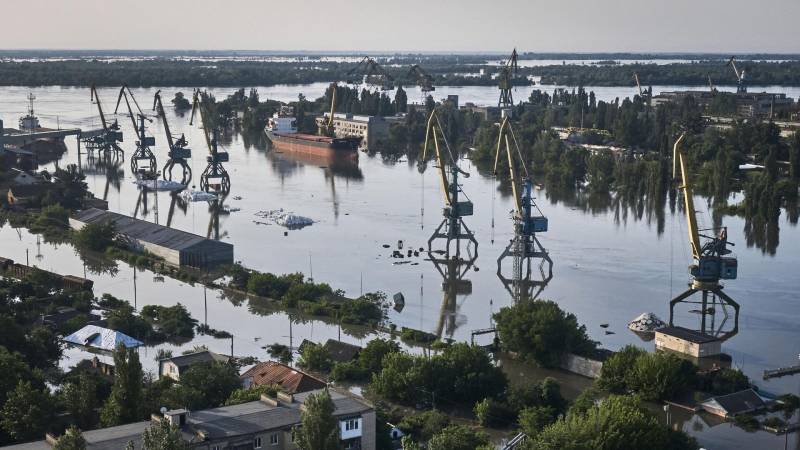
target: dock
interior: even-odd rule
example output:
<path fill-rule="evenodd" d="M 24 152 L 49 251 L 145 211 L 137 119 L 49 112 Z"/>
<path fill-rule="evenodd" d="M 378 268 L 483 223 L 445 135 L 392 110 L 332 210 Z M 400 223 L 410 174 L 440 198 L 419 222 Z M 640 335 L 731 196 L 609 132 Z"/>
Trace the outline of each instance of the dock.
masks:
<path fill-rule="evenodd" d="M 766 380 L 772 378 L 780 377 L 800 373 L 800 364 L 791 366 L 770 370 L 764 370 L 763 375 L 763 379 Z"/>
<path fill-rule="evenodd" d="M 81 136 L 81 129 L 77 128 L 65 129 L 54 129 L 40 128 L 35 131 L 29 132 L 24 132 L 19 130 L 6 128 L 2 131 L 3 133 L 1 141 L 5 144 L 20 146 L 20 147 L 37 141 L 46 140 L 61 140 L 68 136 Z"/>

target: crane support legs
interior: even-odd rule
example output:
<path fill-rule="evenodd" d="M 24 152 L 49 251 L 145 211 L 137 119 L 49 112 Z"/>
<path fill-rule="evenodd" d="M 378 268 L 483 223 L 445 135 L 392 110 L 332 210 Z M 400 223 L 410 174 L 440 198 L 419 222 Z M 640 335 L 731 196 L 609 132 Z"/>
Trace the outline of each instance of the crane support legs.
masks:
<path fill-rule="evenodd" d="M 700 332 L 704 334 L 712 334 L 723 340 L 730 338 L 738 333 L 739 304 L 722 291 L 722 285 L 717 287 L 706 289 L 691 287 L 670 301 L 670 326 L 674 326 L 674 308 L 679 303 L 699 304 L 701 308 L 699 311 L 701 318 Z M 725 332 L 722 329 L 727 319 L 727 314 L 726 305 L 731 305 L 734 309 L 734 325 L 732 330 Z M 722 306 L 725 317 L 723 321 L 717 329 L 715 326 L 715 318 L 716 312 L 715 307 L 718 302 Z M 691 301 L 688 299 L 698 292 L 702 295 L 700 301 Z M 707 316 L 711 316 L 711 324 L 708 323 Z M 709 300 L 711 300 L 711 306 L 709 306 Z"/>
<path fill-rule="evenodd" d="M 475 252 L 475 258 L 477 258 L 477 251 L 478 243 L 473 234 L 466 225 L 461 217 L 445 217 L 428 240 L 428 252 L 434 252 L 433 243 L 438 240 L 443 239 L 446 241 L 445 249 L 438 251 L 449 255 L 452 241 L 456 241 L 456 247 L 460 247 L 460 241 L 465 240 L 469 243 L 473 244 Z M 441 231 L 446 227 L 446 232 Z"/>
<path fill-rule="evenodd" d="M 184 185 L 188 185 L 192 178 L 192 172 L 186 160 L 181 158 L 170 158 L 167 162 L 163 169 L 162 174 L 162 178 L 166 180 L 173 180 L 173 169 L 177 166 L 179 166 L 182 174 L 180 183 Z"/>

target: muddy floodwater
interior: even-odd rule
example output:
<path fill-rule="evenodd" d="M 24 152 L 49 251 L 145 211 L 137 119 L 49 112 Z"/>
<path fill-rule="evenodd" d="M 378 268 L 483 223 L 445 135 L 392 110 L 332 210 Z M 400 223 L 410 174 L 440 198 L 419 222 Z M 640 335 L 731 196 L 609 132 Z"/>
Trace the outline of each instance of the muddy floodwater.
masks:
<path fill-rule="evenodd" d="M 426 247 L 428 238 L 441 221 L 442 196 L 436 170 L 431 167 L 423 174 L 407 160 L 388 162 L 362 153 L 356 164 L 340 164 L 273 152 L 262 138 L 227 137 L 223 146 L 230 154 L 231 193 L 222 201 L 226 212 L 215 218 L 207 202 L 185 202 L 167 192 L 141 193 L 128 167 L 135 140 L 129 118 L 119 115 L 124 134 L 125 159 L 116 168 L 98 167 L 80 157 L 92 193 L 108 201 L 110 210 L 234 244 L 235 259 L 252 268 L 275 273 L 301 272 L 354 296 L 370 291 L 404 294 L 405 308 L 389 311 L 390 322 L 469 342 L 472 331 L 492 326 L 491 315 L 513 301 L 496 274 L 498 257 L 512 237 L 511 199 L 498 190 L 498 180 L 480 174 L 468 159 L 460 167 L 473 175 L 462 179 L 464 193 L 474 202 L 475 214 L 464 219 L 479 243 L 477 258 L 454 297 L 443 292 L 443 277 L 426 255 L 391 258 L 401 240 L 404 251 Z M 553 278 L 539 297 L 554 300 L 585 324 L 591 337 L 612 351 L 630 343 L 652 350 L 653 346 L 627 330 L 626 323 L 645 311 L 669 318 L 669 300 L 687 287 L 690 256 L 684 215 L 668 209 L 637 213 L 614 201 L 590 208 L 573 199 L 555 201 L 544 189 L 537 191 L 538 204 L 549 220 L 549 231 L 539 236 L 554 261 Z M 738 334 L 723 343 L 723 352 L 765 391 L 800 393 L 800 376 L 761 381 L 763 369 L 796 364 L 800 347 L 800 276 L 800 232 L 783 211 L 779 222 L 779 241 L 773 253 L 748 245 L 743 218 L 723 218 L 739 262 L 739 278 L 726 283 L 725 291 L 742 305 Z M 267 358 L 263 346 L 276 342 L 298 346 L 302 339 L 323 340 L 333 337 L 363 345 L 371 335 L 315 320 L 291 324 L 287 315 L 259 302 L 233 297 L 141 271 L 119 262 L 116 273 L 85 273 L 95 281 L 95 294 L 110 293 L 136 304 L 186 305 L 193 317 L 214 328 L 234 333 L 233 353 Z M 34 235 L 6 226 L 0 230 L 0 256 L 34 264 L 57 273 L 83 275 L 84 263 L 70 246 L 44 243 Z M 37 98 L 35 106 L 43 126 L 94 128 L 100 126 L 87 89 L 48 87 L 32 89 Z M 194 154 L 190 164 L 196 186 L 207 155 L 201 130 L 167 107 L 172 133 L 186 135 Z M 748 434 L 722 425 L 711 428 L 686 422 L 687 430 L 710 442 L 727 443 L 740 432 L 742 443 L 784 441 L 764 433 Z M 4 87 L 0 89 L 0 116 L 10 128 L 25 111 L 28 88 Z M 325 83 L 302 86 L 280 86 L 259 89 L 262 99 L 294 100 L 301 91 L 310 99 L 322 94 Z M 261 219 L 256 213 L 281 209 L 314 219 L 314 225 L 291 231 Z M 492 104 L 497 97 L 494 87 L 437 88 L 436 97 L 458 92 L 461 102 Z M 232 341 L 200 336 L 181 346 L 166 344 L 161 347 L 179 351 L 200 344 L 228 354 Z M 148 124 L 160 167 L 166 159 L 166 141 L 161 123 Z M 633 95 L 633 87 L 597 88 L 599 100 Z M 67 138 L 67 150 L 57 165 L 79 163 L 76 139 Z M 698 327 L 699 317 L 684 309 L 675 317 L 678 325 Z M 704 199 L 696 198 L 701 226 L 711 226 L 711 217 Z M 149 110 L 155 89 L 133 89 L 138 101 Z M 100 89 L 105 110 L 111 115 L 117 90 Z M 142 359 L 150 370 L 155 370 L 155 348 L 148 348 Z M 164 88 L 162 94 L 166 102 L 180 89 Z M 68 349 L 65 362 L 86 356 Z M 797 89 L 774 88 L 797 98 Z M 518 101 L 528 96 L 529 88 L 514 94 Z M 213 89 L 219 99 L 234 90 Z"/>

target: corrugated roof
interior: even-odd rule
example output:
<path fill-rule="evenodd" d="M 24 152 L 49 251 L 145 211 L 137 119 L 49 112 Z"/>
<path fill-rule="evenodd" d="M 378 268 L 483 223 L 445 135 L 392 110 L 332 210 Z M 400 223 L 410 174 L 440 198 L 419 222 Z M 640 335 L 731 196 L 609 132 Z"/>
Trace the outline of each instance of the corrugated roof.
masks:
<path fill-rule="evenodd" d="M 116 213 L 95 208 L 90 208 L 75 214 L 72 218 L 83 223 L 104 223 L 113 222 L 117 232 L 131 238 L 176 250 L 184 250 L 200 243 L 207 243 L 217 246 L 233 247 L 231 244 L 207 239 L 201 236 Z"/>
<path fill-rule="evenodd" d="M 123 333 L 94 325 L 87 325 L 74 333 L 64 338 L 63 341 L 74 344 L 83 346 L 96 348 L 109 351 L 115 350 L 118 345 L 122 344 L 129 348 L 134 348 L 142 345 L 144 343 Z"/>
<path fill-rule="evenodd" d="M 361 347 L 351 344 L 331 339 L 328 339 L 324 346 L 328 352 L 331 359 L 336 362 L 349 362 L 356 358 L 362 349 Z"/>
<path fill-rule="evenodd" d="M 278 362 L 270 361 L 266 361 L 258 364 L 244 373 L 240 378 L 252 378 L 252 385 L 278 385 L 286 392 L 291 394 L 324 388 L 326 384 L 325 382 L 305 373 Z"/>

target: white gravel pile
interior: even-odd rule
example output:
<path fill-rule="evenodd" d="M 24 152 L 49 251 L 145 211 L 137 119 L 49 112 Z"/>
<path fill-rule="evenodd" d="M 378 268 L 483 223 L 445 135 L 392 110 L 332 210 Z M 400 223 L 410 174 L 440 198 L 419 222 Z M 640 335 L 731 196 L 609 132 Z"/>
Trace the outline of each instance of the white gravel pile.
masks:
<path fill-rule="evenodd" d="M 188 190 L 182 192 L 180 194 L 183 199 L 189 202 L 208 201 L 212 201 L 218 198 L 214 194 L 201 191 Z"/>
<path fill-rule="evenodd" d="M 289 228 L 296 229 L 311 225 L 315 222 L 310 218 L 298 215 L 288 211 L 286 211 L 281 208 L 276 210 L 260 211 L 256 212 L 255 215 L 272 223 Z"/>
<path fill-rule="evenodd" d="M 180 183 L 174 181 L 168 180 L 160 180 L 136 180 L 132 182 L 140 187 L 144 187 L 148 189 L 154 189 L 160 191 L 171 191 L 183 189 L 187 186 Z"/>
<path fill-rule="evenodd" d="M 666 323 L 656 316 L 655 314 L 648 312 L 640 315 L 630 322 L 629 321 L 628 327 L 631 331 L 640 332 L 653 332 L 658 329 L 666 326 Z"/>

